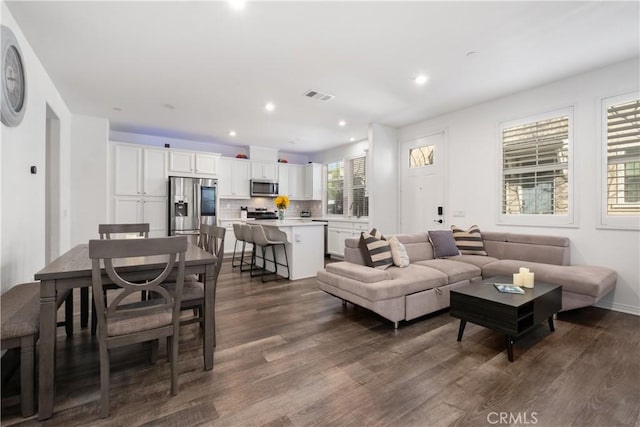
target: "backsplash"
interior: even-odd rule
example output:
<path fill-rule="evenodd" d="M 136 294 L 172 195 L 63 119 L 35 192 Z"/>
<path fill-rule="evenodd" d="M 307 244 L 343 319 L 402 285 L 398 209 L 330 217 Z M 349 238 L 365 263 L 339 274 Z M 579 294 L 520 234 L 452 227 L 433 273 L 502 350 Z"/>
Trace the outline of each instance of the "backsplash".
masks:
<path fill-rule="evenodd" d="M 251 210 L 258 208 L 267 208 L 268 210 L 275 211 L 274 198 L 260 197 L 253 197 L 250 199 L 239 200 L 235 199 L 220 199 L 220 213 L 219 217 L 222 219 L 232 219 L 240 217 L 240 206 L 246 206 Z M 311 201 L 291 201 L 287 213 L 287 217 L 299 217 L 302 210 L 306 210 L 310 211 L 312 217 L 323 217 L 322 202 L 315 200 Z"/>

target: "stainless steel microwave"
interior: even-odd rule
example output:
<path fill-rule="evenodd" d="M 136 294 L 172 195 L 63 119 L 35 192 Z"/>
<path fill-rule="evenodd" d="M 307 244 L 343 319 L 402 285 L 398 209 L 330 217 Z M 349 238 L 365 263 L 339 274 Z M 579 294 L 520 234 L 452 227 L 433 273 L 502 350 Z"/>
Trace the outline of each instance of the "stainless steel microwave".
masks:
<path fill-rule="evenodd" d="M 279 193 L 279 185 L 277 181 L 269 180 L 265 180 L 253 179 L 250 181 L 251 189 L 251 196 L 268 197 L 277 197 Z"/>

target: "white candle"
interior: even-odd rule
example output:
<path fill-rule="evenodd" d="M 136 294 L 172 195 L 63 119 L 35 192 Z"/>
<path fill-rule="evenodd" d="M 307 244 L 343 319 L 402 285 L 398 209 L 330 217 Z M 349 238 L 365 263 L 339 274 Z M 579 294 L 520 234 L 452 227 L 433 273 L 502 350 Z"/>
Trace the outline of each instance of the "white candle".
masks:
<path fill-rule="evenodd" d="M 522 283 L 523 277 L 522 275 L 518 273 L 514 273 L 513 276 L 513 284 L 517 286 L 522 286 L 523 282 Z"/>
<path fill-rule="evenodd" d="M 526 274 L 523 277 L 523 286 L 527 288 L 533 288 L 534 286 L 534 273 L 531 272 Z"/>
<path fill-rule="evenodd" d="M 519 269 L 519 273 L 522 274 L 526 274 L 530 272 L 530 270 L 528 268 L 522 267 L 520 268 Z"/>

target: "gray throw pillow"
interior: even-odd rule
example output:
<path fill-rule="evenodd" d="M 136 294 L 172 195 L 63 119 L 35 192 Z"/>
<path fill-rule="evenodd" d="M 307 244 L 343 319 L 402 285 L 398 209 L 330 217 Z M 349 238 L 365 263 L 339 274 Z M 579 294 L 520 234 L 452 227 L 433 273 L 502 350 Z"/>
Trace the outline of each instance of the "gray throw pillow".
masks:
<path fill-rule="evenodd" d="M 432 230 L 428 232 L 429 239 L 433 247 L 435 258 L 443 258 L 460 255 L 458 248 L 455 241 L 451 230 Z"/>

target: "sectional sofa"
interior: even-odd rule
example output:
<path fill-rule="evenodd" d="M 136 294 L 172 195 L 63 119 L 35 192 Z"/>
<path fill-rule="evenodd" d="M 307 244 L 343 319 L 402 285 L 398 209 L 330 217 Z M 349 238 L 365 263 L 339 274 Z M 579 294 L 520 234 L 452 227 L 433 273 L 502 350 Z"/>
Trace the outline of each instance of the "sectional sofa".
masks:
<path fill-rule="evenodd" d="M 396 329 L 401 320 L 410 320 L 449 307 L 449 291 L 491 277 L 517 273 L 520 267 L 528 267 L 535 275 L 536 280 L 563 286 L 562 311 L 569 310 L 594 304 L 616 287 L 617 272 L 605 267 L 581 265 L 570 265 L 570 254 L 569 239 L 564 237 L 493 232 L 484 231 L 481 236 L 487 256 L 475 255 L 459 255 L 441 259 L 434 258 L 434 251 L 426 232 L 408 235 L 396 235 L 397 239 L 403 244 L 410 259 L 410 264 L 403 268 L 392 266 L 386 269 L 371 268 L 365 265 L 358 237 L 345 240 L 344 261 L 327 264 L 326 268 L 318 272 L 317 281 L 320 289 L 343 300 L 366 308 L 393 322 Z"/>

